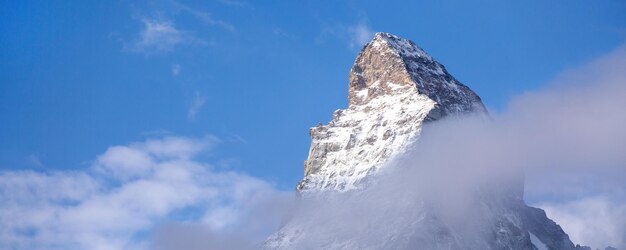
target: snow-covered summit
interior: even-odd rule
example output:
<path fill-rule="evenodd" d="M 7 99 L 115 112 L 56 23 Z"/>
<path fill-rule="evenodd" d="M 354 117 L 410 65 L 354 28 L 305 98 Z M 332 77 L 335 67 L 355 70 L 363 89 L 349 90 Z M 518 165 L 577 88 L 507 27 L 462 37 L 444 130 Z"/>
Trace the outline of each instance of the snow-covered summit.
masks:
<path fill-rule="evenodd" d="M 333 119 L 328 125 L 318 126 L 310 129 L 312 140 L 309 156 L 305 163 L 305 177 L 299 184 L 297 188 L 302 191 L 315 190 L 328 190 L 343 191 L 358 188 L 360 182 L 370 174 L 377 171 L 390 158 L 404 151 L 407 147 L 419 134 L 424 121 L 435 120 L 447 115 L 475 112 L 486 112 L 480 98 L 472 91 L 449 74 L 446 69 L 423 50 L 411 41 L 388 33 L 376 33 L 373 39 L 362 48 L 349 74 L 349 107 L 344 110 L 338 110 L 333 113 Z"/>

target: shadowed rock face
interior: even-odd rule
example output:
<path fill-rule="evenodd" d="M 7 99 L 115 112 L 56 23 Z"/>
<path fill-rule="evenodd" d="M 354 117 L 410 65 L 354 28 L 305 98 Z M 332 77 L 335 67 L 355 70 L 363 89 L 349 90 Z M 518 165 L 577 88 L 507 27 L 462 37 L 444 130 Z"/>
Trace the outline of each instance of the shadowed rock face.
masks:
<path fill-rule="evenodd" d="M 361 204 L 359 196 L 367 187 L 365 180 L 374 177 L 377 171 L 396 156 L 409 150 L 409 145 L 418 139 L 424 123 L 448 116 L 472 113 L 487 114 L 486 110 L 480 99 L 474 92 L 451 76 L 444 67 L 411 41 L 386 33 L 378 33 L 360 52 L 349 74 L 348 109 L 334 111 L 332 120 L 326 125 L 321 124 L 309 130 L 312 140 L 308 158 L 304 165 L 304 178 L 296 187 L 303 201 L 330 193 L 334 199 Z M 470 216 L 459 225 L 450 223 L 443 218 L 437 203 L 427 199 L 393 205 L 393 211 L 407 216 L 381 213 L 373 214 L 374 218 L 363 218 L 366 233 L 352 232 L 353 229 L 333 224 L 334 210 L 321 210 L 330 213 L 320 217 L 315 211 L 328 205 L 327 201 L 303 203 L 303 210 L 297 211 L 282 227 L 265 242 L 264 247 L 270 249 L 413 249 L 417 246 L 422 249 L 537 249 L 539 244 L 550 249 L 569 250 L 586 248 L 574 245 L 560 227 L 546 216 L 543 210 L 526 206 L 523 200 L 523 175 L 514 174 L 508 178 L 473 187 L 468 198 Z M 406 199 L 423 199 L 406 192 Z M 346 234 L 352 237 L 341 237 L 336 235 Z M 356 216 L 350 213 L 344 216 Z M 541 243 L 533 242 L 537 238 Z"/>

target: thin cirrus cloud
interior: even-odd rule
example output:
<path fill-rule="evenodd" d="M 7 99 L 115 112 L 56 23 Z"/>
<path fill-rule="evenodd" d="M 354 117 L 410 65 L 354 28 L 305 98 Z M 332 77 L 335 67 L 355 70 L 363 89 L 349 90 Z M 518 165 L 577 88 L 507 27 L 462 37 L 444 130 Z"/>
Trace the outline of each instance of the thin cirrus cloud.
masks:
<path fill-rule="evenodd" d="M 193 121 L 194 120 L 195 120 L 198 113 L 205 104 L 206 102 L 206 97 L 198 92 L 195 92 L 191 103 L 188 109 L 187 116 L 188 119 Z"/>
<path fill-rule="evenodd" d="M 320 33 L 316 39 L 317 43 L 323 42 L 330 38 L 334 38 L 344 42 L 351 49 L 355 48 L 359 48 L 365 44 L 370 40 L 374 33 L 371 27 L 366 23 L 366 22 L 362 21 L 352 25 L 348 25 L 340 23 L 329 25 L 323 26 Z"/>
<path fill-rule="evenodd" d="M 160 9 L 152 10 L 153 15 L 141 15 L 139 19 L 142 25 L 142 28 L 135 38 L 129 41 L 124 41 L 123 51 L 145 54 L 151 54 L 171 52 L 179 47 L 187 45 L 206 45 L 211 43 L 206 38 L 191 30 L 178 27 L 176 21 L 179 16 L 188 16 L 207 26 L 217 27 L 230 32 L 236 32 L 236 27 L 226 21 L 215 18 L 211 13 L 191 7 L 185 4 L 175 1 L 164 1 L 162 6 L 167 6 Z"/>
<path fill-rule="evenodd" d="M 179 64 L 175 64 L 173 65 L 172 66 L 171 71 L 173 76 L 177 76 L 179 75 L 182 68 L 183 67 Z"/>
<path fill-rule="evenodd" d="M 243 8 L 244 7 L 251 7 L 253 6 L 249 3 L 245 1 L 229 0 L 219 0 L 220 3 L 231 6 Z"/>
<path fill-rule="evenodd" d="M 85 170 L 40 172 L 29 170 L 0 172 L 0 249 L 146 249 L 158 247 L 177 246 L 180 237 L 192 237 L 184 233 L 191 229 L 214 236 L 214 241 L 202 236 L 204 247 L 214 244 L 224 244 L 230 230 L 238 230 L 240 238 L 230 238 L 240 246 L 260 241 L 278 225 L 281 208 L 286 208 L 291 194 L 276 189 L 271 183 L 236 172 L 221 172 L 214 170 L 211 164 L 195 159 L 200 155 L 208 153 L 221 141 L 211 136 L 196 139 L 170 136 L 111 147 L 95 159 L 91 167 Z"/>
<path fill-rule="evenodd" d="M 197 44 L 206 44 L 203 40 L 198 38 L 190 31 L 181 30 L 174 26 L 174 22 L 169 20 L 163 20 L 144 18 L 141 20 L 143 27 L 137 38 L 136 38 L 131 42 L 124 45 L 124 50 L 137 53 L 149 54 L 167 52 L 174 50 L 177 47 L 182 45 Z"/>
<path fill-rule="evenodd" d="M 362 46 L 368 42 L 371 38 L 374 33 L 370 27 L 364 23 L 359 23 L 359 24 L 352 26 L 347 29 L 350 38 L 350 42 L 349 42 L 351 47 L 358 47 Z"/>
<path fill-rule="evenodd" d="M 189 6 L 176 1 L 172 1 L 173 7 L 183 13 L 189 14 L 198 20 L 209 26 L 216 26 L 225 30 L 232 32 L 236 31 L 236 28 L 230 23 L 226 21 L 214 18 L 212 14 L 206 11 L 198 10 Z"/>

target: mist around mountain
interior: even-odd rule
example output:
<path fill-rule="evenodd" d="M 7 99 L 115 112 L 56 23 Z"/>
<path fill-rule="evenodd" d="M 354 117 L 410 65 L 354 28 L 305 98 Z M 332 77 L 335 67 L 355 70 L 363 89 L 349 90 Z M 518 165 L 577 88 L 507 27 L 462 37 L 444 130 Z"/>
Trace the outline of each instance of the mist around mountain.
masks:
<path fill-rule="evenodd" d="M 321 171 L 323 176 L 298 185 L 305 188 L 282 228 L 264 243 L 268 249 L 416 249 L 590 249 L 574 243 L 589 244 L 596 249 L 611 245 L 624 248 L 626 236 L 625 226 L 624 185 L 626 178 L 626 132 L 626 116 L 622 110 L 626 105 L 626 74 L 621 69 L 626 63 L 626 49 L 621 49 L 581 69 L 561 75 L 550 88 L 533 93 L 528 93 L 514 99 L 506 112 L 492 113 L 487 120 L 482 113 L 451 115 L 422 125 L 420 139 L 402 140 L 400 144 L 409 142 L 404 151 L 395 157 L 379 153 L 376 159 L 389 157 L 389 161 L 361 171 L 356 183 L 352 176 L 356 172 L 345 167 L 340 171 L 331 163 L 313 171 L 307 169 L 311 156 L 305 164 L 305 174 L 309 176 Z M 533 181 L 529 189 L 531 199 L 564 191 L 563 197 L 606 197 L 616 208 L 610 216 L 615 220 L 599 227 L 595 238 L 585 238 L 582 231 L 597 230 L 594 222 L 585 230 L 585 225 L 570 226 L 567 220 L 551 221 L 543 210 L 527 206 L 523 200 L 525 174 Z M 325 152 L 342 151 L 341 144 L 324 140 L 341 134 L 332 132 L 338 121 L 336 111 L 333 120 L 322 132 L 326 135 L 316 135 L 320 127 L 312 128 L 312 155 L 319 146 Z M 355 166 L 371 163 L 340 155 L 331 161 L 342 165 L 346 161 Z M 346 191 L 342 182 L 361 185 L 356 191 Z M 376 108 L 368 108 L 368 114 L 356 117 L 377 117 Z M 325 153 L 316 155 L 315 161 L 327 161 Z M 361 51 L 367 55 L 369 46 L 376 43 L 376 38 Z M 567 233 L 568 227 L 574 231 L 572 240 Z M 377 145 L 368 140 L 361 145 Z M 354 131 L 373 131 L 358 127 Z"/>

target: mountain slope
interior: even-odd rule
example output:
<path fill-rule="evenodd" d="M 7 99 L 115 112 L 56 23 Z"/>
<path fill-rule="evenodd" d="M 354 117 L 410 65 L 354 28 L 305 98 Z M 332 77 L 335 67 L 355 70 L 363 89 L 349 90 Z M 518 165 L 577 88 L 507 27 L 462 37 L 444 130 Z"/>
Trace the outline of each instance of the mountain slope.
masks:
<path fill-rule="evenodd" d="M 334 111 L 332 122 L 309 129 L 312 140 L 309 156 L 304 165 L 305 178 L 297 185 L 300 204 L 283 227 L 265 242 L 265 247 L 271 249 L 529 249 L 584 249 L 574 245 L 560 227 L 546 216 L 543 210 L 526 206 L 523 200 L 523 175 L 518 173 L 490 182 L 470 181 L 456 191 L 456 199 L 441 198 L 453 192 L 441 193 L 430 189 L 431 176 L 409 169 L 385 169 L 402 162 L 402 155 L 411 155 L 411 146 L 418 140 L 425 124 L 444 118 L 469 114 L 486 115 L 486 110 L 478 95 L 450 75 L 445 68 L 411 41 L 386 33 L 377 33 L 358 55 L 349 75 L 348 109 Z M 397 177 L 390 182 L 376 183 L 383 170 L 391 170 Z M 451 169 L 441 169 L 439 174 L 454 175 Z"/>

